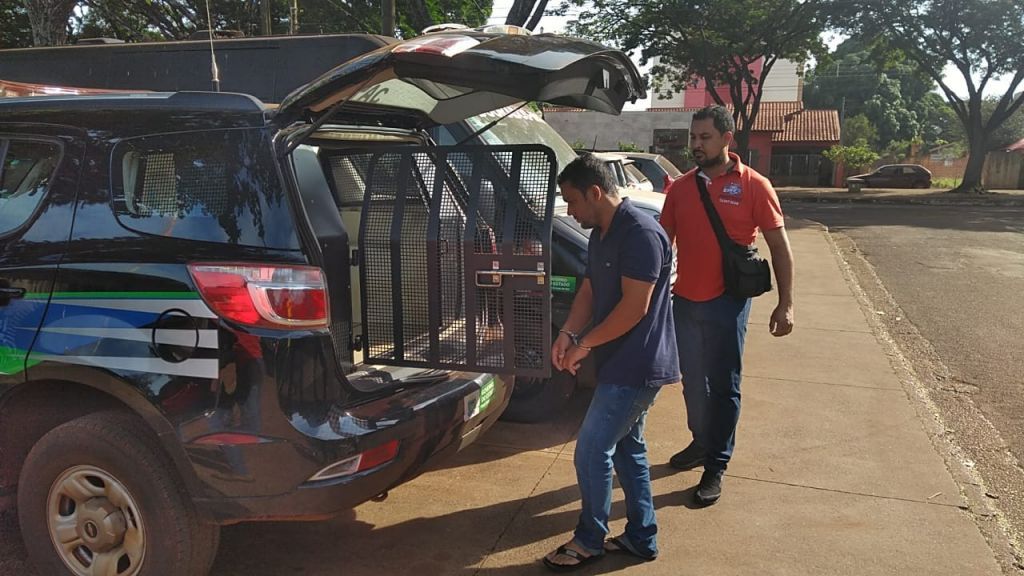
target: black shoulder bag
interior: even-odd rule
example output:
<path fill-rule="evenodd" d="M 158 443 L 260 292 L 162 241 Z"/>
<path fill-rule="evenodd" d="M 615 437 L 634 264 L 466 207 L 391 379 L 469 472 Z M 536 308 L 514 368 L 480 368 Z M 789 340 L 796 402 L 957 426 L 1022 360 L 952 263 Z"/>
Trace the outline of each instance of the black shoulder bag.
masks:
<path fill-rule="evenodd" d="M 736 243 L 729 237 L 719 216 L 713 205 L 703 176 L 699 173 L 695 175 L 703 205 L 721 248 L 723 273 L 726 293 L 734 297 L 744 299 L 758 296 L 772 290 L 771 273 L 768 262 L 758 254 L 756 245 L 743 246 Z"/>

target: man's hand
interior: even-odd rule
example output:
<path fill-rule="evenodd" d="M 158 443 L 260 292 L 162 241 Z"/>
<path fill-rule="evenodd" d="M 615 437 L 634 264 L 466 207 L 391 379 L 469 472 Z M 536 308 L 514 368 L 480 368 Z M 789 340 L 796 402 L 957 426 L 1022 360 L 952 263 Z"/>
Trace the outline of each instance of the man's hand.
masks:
<path fill-rule="evenodd" d="M 770 331 L 773 336 L 778 337 L 786 336 L 792 332 L 794 325 L 794 313 L 792 303 L 783 304 L 781 302 L 772 313 L 769 325 Z"/>
<path fill-rule="evenodd" d="M 563 369 L 567 370 L 574 376 L 576 375 L 581 365 L 582 360 L 589 354 L 589 350 L 576 346 L 570 346 L 562 360 Z"/>
<path fill-rule="evenodd" d="M 563 370 L 567 368 L 562 364 L 566 353 L 571 346 L 571 341 L 568 335 L 562 332 L 560 332 L 553 345 L 551 356 L 553 366 L 558 370 Z"/>

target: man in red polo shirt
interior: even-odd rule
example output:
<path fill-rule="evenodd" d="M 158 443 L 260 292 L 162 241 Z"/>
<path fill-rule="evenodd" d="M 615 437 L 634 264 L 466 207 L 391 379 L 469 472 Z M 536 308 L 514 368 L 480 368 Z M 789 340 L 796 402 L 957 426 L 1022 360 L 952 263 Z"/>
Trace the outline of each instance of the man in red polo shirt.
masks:
<path fill-rule="evenodd" d="M 685 449 L 671 457 L 670 465 L 682 470 L 705 466 L 695 497 L 697 505 L 715 504 L 721 494 L 721 478 L 732 455 L 740 407 L 740 387 L 743 349 L 751 301 L 725 294 L 721 249 L 700 197 L 697 178 L 705 180 L 712 203 L 732 240 L 742 245 L 753 244 L 760 229 L 769 247 L 777 284 L 778 302 L 768 325 L 773 336 L 785 336 L 793 330 L 793 259 L 777 195 L 768 179 L 743 164 L 736 154 L 728 152 L 736 126 L 730 113 L 723 106 L 711 106 L 694 113 L 690 133 L 690 145 L 697 167 L 675 181 L 668 190 L 660 222 L 678 250 L 678 275 L 673 290 L 673 308 L 689 429 L 694 439 Z"/>

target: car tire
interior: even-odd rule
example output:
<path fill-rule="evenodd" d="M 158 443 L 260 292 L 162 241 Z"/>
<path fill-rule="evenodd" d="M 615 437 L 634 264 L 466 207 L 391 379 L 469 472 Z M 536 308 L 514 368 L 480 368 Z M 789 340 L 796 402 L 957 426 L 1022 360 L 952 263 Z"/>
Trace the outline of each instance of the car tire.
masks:
<path fill-rule="evenodd" d="M 18 513 L 25 545 L 40 576 L 84 576 L 93 572 L 104 572 L 98 562 L 113 564 L 114 568 L 105 572 L 124 576 L 204 575 L 210 571 L 219 543 L 219 526 L 201 520 L 172 464 L 147 426 L 134 415 L 120 411 L 103 411 L 81 417 L 49 431 L 35 444 L 25 461 L 19 480 Z M 58 547 L 57 541 L 69 543 Z"/>
<path fill-rule="evenodd" d="M 566 371 L 558 371 L 548 378 L 530 378 L 516 377 L 509 405 L 503 413 L 501 419 L 509 422 L 526 423 L 533 423 L 546 420 L 560 411 L 572 396 L 576 386 L 576 377 Z"/>

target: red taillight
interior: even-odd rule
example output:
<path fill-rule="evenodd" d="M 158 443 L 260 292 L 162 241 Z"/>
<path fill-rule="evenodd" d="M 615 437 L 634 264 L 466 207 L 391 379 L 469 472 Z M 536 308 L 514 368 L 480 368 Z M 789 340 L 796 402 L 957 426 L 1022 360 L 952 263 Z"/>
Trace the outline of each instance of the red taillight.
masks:
<path fill-rule="evenodd" d="M 395 459 L 398 455 L 399 443 L 396 439 L 335 463 L 321 470 L 310 478 L 311 482 L 327 480 L 351 475 L 381 466 Z"/>
<path fill-rule="evenodd" d="M 198 263 L 189 265 L 189 271 L 203 299 L 214 312 L 223 318 L 243 325 L 276 328 L 321 328 L 328 326 L 329 312 L 326 286 L 321 269 L 315 267 L 237 264 L 212 264 Z"/>
<path fill-rule="evenodd" d="M 373 448 L 362 453 L 357 471 L 362 471 L 374 468 L 392 460 L 397 456 L 399 443 L 396 439 L 380 446 Z"/>

